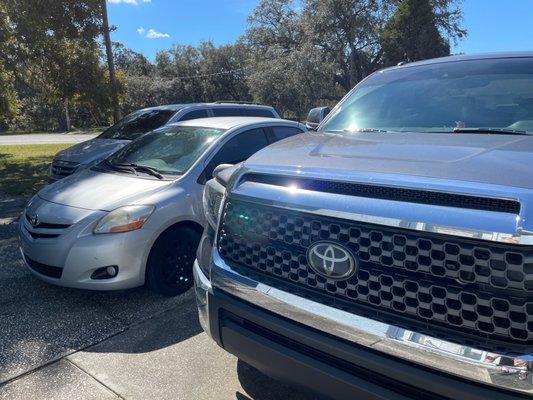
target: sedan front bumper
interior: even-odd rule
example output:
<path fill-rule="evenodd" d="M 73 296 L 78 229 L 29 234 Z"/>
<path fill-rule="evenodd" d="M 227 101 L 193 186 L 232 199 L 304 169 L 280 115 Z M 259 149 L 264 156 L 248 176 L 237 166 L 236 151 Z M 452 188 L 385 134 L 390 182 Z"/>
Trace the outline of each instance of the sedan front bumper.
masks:
<path fill-rule="evenodd" d="M 224 262 L 215 249 L 211 269 L 211 283 L 196 263 L 195 272 L 200 318 L 205 329 L 222 347 L 263 371 L 275 377 L 310 388 L 325 395 L 337 398 L 360 396 L 379 399 L 420 398 L 502 399 L 531 398 L 533 390 L 530 355 L 508 357 L 435 338 L 341 310 L 289 293 L 241 275 Z"/>
<path fill-rule="evenodd" d="M 61 286 L 84 289 L 99 290 L 119 290 L 137 287 L 144 284 L 144 272 L 147 258 L 155 232 L 144 228 L 127 233 L 92 235 L 92 228 L 101 215 L 98 214 L 82 221 L 61 232 L 61 235 L 55 238 L 33 238 L 27 228 L 29 223 L 23 217 L 19 226 L 20 247 L 23 259 L 31 273 L 40 279 L 49 283 Z M 92 279 L 92 275 L 96 270 L 110 266 L 119 267 L 117 276 L 106 279 Z"/>

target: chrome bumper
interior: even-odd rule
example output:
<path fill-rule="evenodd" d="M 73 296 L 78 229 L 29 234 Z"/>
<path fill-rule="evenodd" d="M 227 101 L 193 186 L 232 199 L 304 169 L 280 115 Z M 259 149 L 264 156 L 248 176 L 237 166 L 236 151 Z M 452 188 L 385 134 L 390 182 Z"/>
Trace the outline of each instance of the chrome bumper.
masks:
<path fill-rule="evenodd" d="M 214 287 L 264 309 L 305 325 L 357 344 L 399 358 L 445 373 L 468 379 L 475 383 L 488 385 L 498 388 L 533 396 L 533 374 L 530 370 L 532 355 L 512 358 L 431 337 L 391 325 L 356 315 L 300 297 L 253 280 L 238 273 L 222 260 L 218 252 L 214 250 L 211 271 L 211 283 L 195 264 L 195 277 L 200 317 L 204 329 L 209 333 L 207 318 L 207 293 Z"/>

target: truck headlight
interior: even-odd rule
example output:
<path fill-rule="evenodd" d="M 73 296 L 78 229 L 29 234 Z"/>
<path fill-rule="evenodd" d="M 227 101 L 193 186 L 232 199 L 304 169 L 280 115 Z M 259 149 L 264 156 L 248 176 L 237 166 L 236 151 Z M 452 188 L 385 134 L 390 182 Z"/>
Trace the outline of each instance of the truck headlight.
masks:
<path fill-rule="evenodd" d="M 148 219 L 155 209 L 155 207 L 151 205 L 132 205 L 118 208 L 110 212 L 101 218 L 94 229 L 93 233 L 98 234 L 127 232 L 140 229 Z"/>
<path fill-rule="evenodd" d="M 203 203 L 204 211 L 207 221 L 213 229 L 216 229 L 221 208 L 222 207 L 225 189 L 217 180 L 212 179 L 206 183 L 203 194 Z"/>

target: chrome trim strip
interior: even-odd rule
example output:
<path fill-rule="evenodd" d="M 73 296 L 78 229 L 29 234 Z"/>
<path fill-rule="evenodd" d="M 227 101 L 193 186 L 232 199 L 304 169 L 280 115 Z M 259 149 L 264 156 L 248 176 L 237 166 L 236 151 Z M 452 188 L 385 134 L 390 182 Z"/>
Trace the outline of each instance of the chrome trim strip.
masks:
<path fill-rule="evenodd" d="M 230 197 L 246 200 L 291 210 L 350 220 L 402 228 L 417 231 L 436 233 L 457 237 L 472 238 L 502 243 L 525 245 L 533 245 L 533 234 L 517 226 L 520 220 L 518 216 L 505 213 L 410 203 L 387 200 L 366 198 L 317 192 L 301 189 L 250 182 L 242 182 L 234 187 L 231 192 Z M 323 204 L 328 204 L 328 208 L 322 208 Z"/>
<path fill-rule="evenodd" d="M 431 368 L 447 374 L 456 375 L 474 382 L 533 396 L 533 382 L 532 361 L 526 361 L 518 357 L 512 358 L 439 339 L 353 314 L 286 292 L 256 281 L 237 273 L 223 260 L 216 249 L 213 252 L 213 262 L 211 270 L 211 285 L 262 308 L 303 324 L 369 348 Z M 533 361 L 533 354 L 521 356 Z"/>

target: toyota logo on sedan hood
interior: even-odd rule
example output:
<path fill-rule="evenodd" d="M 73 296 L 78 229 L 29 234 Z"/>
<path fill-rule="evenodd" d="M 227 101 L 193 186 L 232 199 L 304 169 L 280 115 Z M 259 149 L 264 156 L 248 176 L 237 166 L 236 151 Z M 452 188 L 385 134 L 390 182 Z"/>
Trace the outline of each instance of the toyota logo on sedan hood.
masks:
<path fill-rule="evenodd" d="M 310 247 L 307 252 L 307 260 L 312 269 L 317 273 L 327 278 L 334 279 L 346 279 L 352 275 L 356 270 L 357 266 L 356 260 L 350 251 L 346 247 L 330 242 L 317 242 Z"/>

